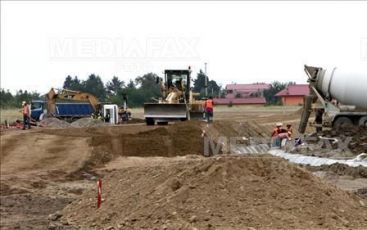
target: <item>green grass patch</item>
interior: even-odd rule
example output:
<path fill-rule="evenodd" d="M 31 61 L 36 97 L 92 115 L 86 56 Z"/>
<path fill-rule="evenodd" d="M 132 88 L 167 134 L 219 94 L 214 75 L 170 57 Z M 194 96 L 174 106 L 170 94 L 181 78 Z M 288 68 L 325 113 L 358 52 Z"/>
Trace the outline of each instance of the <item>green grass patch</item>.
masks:
<path fill-rule="evenodd" d="M 17 119 L 22 120 L 22 115 L 20 107 L 19 109 L 0 109 L 0 123 L 3 124 L 4 124 L 5 120 L 9 121 L 7 122 L 10 123 L 11 123 L 17 120 Z"/>

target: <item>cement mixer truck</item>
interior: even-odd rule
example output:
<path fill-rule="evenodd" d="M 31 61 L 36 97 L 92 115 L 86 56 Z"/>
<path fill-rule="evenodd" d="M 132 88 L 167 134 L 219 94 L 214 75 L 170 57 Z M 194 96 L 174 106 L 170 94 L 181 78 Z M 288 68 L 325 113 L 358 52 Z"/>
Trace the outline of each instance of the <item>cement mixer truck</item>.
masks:
<path fill-rule="evenodd" d="M 306 129 L 311 112 L 315 110 L 315 122 L 312 124 L 315 126 L 317 131 L 321 131 L 323 127 L 327 127 L 335 129 L 348 126 L 367 126 L 367 72 L 361 73 L 344 71 L 338 68 L 328 69 L 317 67 L 305 66 L 305 71 L 308 76 L 308 80 L 310 88 L 310 95 L 305 97 L 304 107 L 299 128 L 299 133 L 304 133 Z"/>

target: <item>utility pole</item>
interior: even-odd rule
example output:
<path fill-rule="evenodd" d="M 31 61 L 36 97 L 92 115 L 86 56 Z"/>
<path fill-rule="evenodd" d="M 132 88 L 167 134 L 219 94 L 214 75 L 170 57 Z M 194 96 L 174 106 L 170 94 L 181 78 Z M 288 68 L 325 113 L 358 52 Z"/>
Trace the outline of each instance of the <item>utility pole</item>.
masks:
<path fill-rule="evenodd" d="M 207 63 L 206 62 L 204 63 L 205 67 L 205 97 L 208 97 L 208 84 L 207 69 Z"/>

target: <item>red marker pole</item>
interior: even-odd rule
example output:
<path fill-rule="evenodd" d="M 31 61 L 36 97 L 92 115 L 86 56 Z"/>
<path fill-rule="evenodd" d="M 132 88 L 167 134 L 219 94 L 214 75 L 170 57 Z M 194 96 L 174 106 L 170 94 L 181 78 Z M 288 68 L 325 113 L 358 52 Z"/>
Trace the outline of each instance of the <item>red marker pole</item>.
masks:
<path fill-rule="evenodd" d="M 102 201 L 102 181 L 100 178 L 97 183 L 98 190 L 97 201 L 97 208 L 100 208 Z"/>

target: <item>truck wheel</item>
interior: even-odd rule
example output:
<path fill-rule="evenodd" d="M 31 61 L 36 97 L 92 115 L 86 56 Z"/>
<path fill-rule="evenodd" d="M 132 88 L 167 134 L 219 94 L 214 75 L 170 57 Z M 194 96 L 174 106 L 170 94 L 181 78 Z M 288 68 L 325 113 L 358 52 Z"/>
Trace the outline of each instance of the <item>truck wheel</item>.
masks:
<path fill-rule="evenodd" d="M 334 121 L 333 126 L 333 128 L 336 129 L 345 128 L 343 127 L 353 126 L 353 123 L 351 119 L 347 117 L 339 117 Z"/>
<path fill-rule="evenodd" d="M 363 128 L 363 126 L 366 127 L 367 127 L 367 116 L 364 116 L 360 118 L 359 121 L 359 126 L 362 126 Z"/>
<path fill-rule="evenodd" d="M 168 125 L 168 122 L 157 122 L 158 125 Z"/>
<path fill-rule="evenodd" d="M 155 124 L 155 123 L 154 119 L 150 118 L 146 118 L 146 124 L 150 126 Z"/>

